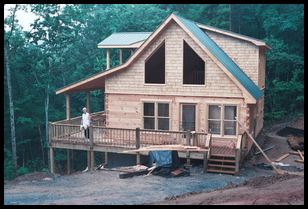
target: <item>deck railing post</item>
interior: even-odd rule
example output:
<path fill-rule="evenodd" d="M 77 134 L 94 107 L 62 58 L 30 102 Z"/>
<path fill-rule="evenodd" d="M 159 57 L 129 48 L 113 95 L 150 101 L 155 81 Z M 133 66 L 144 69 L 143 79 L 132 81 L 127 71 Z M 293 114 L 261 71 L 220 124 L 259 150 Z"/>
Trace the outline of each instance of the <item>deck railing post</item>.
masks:
<path fill-rule="evenodd" d="M 140 147 L 140 128 L 136 128 L 136 149 L 139 149 Z M 140 154 L 138 151 L 136 154 L 136 165 L 140 165 Z"/>
<path fill-rule="evenodd" d="M 90 150 L 88 151 L 88 155 L 89 161 L 88 159 L 89 163 L 88 161 L 89 170 L 92 171 L 93 171 L 94 167 L 94 158 L 93 143 L 93 128 L 91 125 L 89 128 L 90 146 Z"/>
<path fill-rule="evenodd" d="M 136 128 L 136 149 L 139 149 L 140 147 L 140 128 Z"/>

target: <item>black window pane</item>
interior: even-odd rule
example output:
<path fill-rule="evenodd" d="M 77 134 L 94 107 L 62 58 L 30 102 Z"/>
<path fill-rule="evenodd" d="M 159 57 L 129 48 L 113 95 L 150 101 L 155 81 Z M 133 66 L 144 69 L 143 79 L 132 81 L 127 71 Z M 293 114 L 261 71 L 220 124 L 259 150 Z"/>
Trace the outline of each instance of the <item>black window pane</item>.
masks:
<path fill-rule="evenodd" d="M 154 52 L 145 62 L 145 83 L 153 83 L 164 84 L 165 82 L 165 44 L 163 43 L 158 50 Z"/>
<path fill-rule="evenodd" d="M 184 41 L 184 45 L 183 60 L 184 61 L 183 66 L 183 83 L 186 84 L 204 84 L 205 82 L 205 63 L 201 57 Z"/>
<path fill-rule="evenodd" d="M 154 103 L 144 103 L 144 116 L 154 116 Z"/>
<path fill-rule="evenodd" d="M 209 131 L 214 134 L 220 134 L 220 121 L 211 121 L 210 119 L 209 124 Z"/>
<path fill-rule="evenodd" d="M 236 114 L 236 106 L 225 106 L 224 119 L 231 120 L 235 120 Z"/>
<path fill-rule="evenodd" d="M 150 118 L 144 117 L 144 129 L 155 129 L 155 125 L 154 118 Z"/>
<path fill-rule="evenodd" d="M 161 130 L 169 130 L 169 119 L 167 118 L 158 118 L 158 129 Z"/>
<path fill-rule="evenodd" d="M 169 117 L 169 104 L 163 104 L 159 103 L 158 106 L 158 116 Z"/>
<path fill-rule="evenodd" d="M 224 121 L 224 135 L 236 135 L 236 121 Z"/>
<path fill-rule="evenodd" d="M 209 108 L 209 119 L 220 119 L 221 115 L 221 108 L 217 105 L 210 105 Z"/>

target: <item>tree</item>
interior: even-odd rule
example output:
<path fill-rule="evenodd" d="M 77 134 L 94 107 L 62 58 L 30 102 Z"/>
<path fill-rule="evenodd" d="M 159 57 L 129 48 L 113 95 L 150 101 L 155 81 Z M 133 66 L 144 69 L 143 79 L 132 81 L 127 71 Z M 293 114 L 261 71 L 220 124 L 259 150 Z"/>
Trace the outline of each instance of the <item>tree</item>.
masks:
<path fill-rule="evenodd" d="M 11 136 L 12 152 L 13 172 L 13 177 L 17 176 L 16 175 L 17 169 L 17 164 L 16 143 L 15 126 L 14 105 L 12 91 L 11 77 L 11 73 L 9 59 L 8 51 L 10 46 L 10 39 L 15 28 L 15 18 L 16 12 L 18 8 L 18 4 L 17 3 L 12 11 L 11 9 L 10 22 L 9 24 L 10 28 L 10 32 L 5 40 L 6 40 L 6 43 L 4 49 L 4 53 L 6 65 L 6 70 L 7 74 L 6 76 L 7 80 L 7 84 L 9 100 L 10 120 Z"/>

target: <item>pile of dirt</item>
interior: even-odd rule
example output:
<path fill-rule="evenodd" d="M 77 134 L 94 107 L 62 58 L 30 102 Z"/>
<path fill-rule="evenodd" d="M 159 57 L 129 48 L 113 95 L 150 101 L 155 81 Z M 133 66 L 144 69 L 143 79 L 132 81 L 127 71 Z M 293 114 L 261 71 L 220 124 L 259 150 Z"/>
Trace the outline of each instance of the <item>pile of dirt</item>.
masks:
<path fill-rule="evenodd" d="M 30 173 L 28 174 L 22 175 L 14 179 L 13 182 L 30 181 L 34 181 L 43 180 L 45 178 L 50 178 L 54 177 L 50 174 L 48 174 L 44 172 L 32 172 L 34 173 Z"/>
<path fill-rule="evenodd" d="M 289 135 L 287 141 L 289 145 L 292 149 L 296 151 L 298 150 L 303 151 L 304 149 L 304 137 L 292 136 L 294 135 Z"/>
<path fill-rule="evenodd" d="M 242 185 L 249 186 L 253 187 L 258 188 L 279 182 L 289 179 L 297 177 L 298 176 L 294 175 L 291 174 L 286 173 L 282 175 L 276 174 L 269 176 L 264 176 L 256 177 L 248 181 L 243 182 Z"/>

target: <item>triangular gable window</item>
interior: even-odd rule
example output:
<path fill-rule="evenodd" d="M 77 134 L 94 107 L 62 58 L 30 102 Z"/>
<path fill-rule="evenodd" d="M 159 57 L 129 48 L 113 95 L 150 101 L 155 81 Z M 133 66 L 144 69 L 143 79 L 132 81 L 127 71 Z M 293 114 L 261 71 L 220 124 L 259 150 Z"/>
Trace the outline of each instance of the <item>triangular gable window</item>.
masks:
<path fill-rule="evenodd" d="M 183 59 L 183 84 L 201 84 L 201 85 L 205 84 L 205 63 L 201 57 L 184 41 L 182 42 L 184 42 L 183 53 L 184 58 Z"/>
<path fill-rule="evenodd" d="M 146 59 L 145 64 L 145 83 L 151 83 L 160 84 L 164 84 L 165 82 L 165 44 L 164 42 Z"/>

